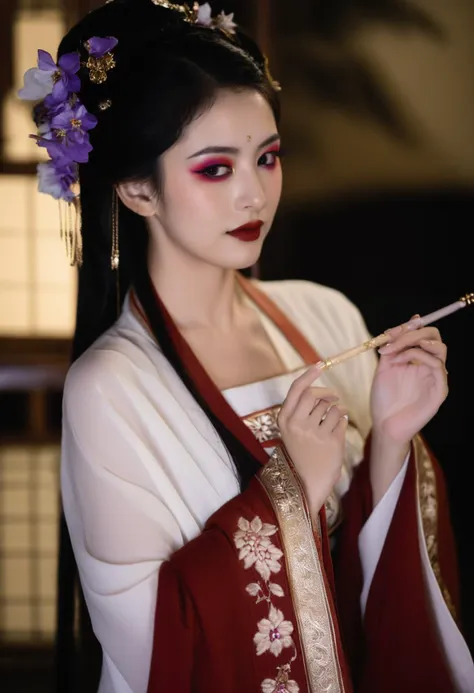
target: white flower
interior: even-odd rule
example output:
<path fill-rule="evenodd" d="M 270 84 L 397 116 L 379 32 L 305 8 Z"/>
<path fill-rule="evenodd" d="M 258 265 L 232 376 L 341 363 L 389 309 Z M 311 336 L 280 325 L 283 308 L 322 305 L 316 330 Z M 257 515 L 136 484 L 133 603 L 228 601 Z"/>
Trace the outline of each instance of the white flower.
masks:
<path fill-rule="evenodd" d="M 260 655 L 268 651 L 277 657 L 282 652 L 283 648 L 290 647 L 294 644 L 291 635 L 294 629 L 291 622 L 284 620 L 284 616 L 282 612 L 271 605 L 268 618 L 261 620 L 258 624 L 259 631 L 254 635 L 254 643 L 257 648 L 257 655 Z"/>
<path fill-rule="evenodd" d="M 262 523 L 259 517 L 255 517 L 251 524 L 245 518 L 240 518 L 238 523 L 239 529 L 234 536 L 234 541 L 236 546 L 239 550 L 239 560 L 244 560 L 244 566 L 246 570 L 253 565 L 264 580 L 269 580 L 271 573 L 276 573 L 280 571 L 281 567 L 278 560 L 283 556 L 282 552 L 272 544 L 268 537 L 271 536 L 277 532 L 277 527 L 266 523 Z"/>
<path fill-rule="evenodd" d="M 299 687 L 297 683 L 293 680 L 289 680 L 285 682 L 279 682 L 275 680 L 269 679 L 265 679 L 261 685 L 261 689 L 262 693 L 299 693 Z"/>
<path fill-rule="evenodd" d="M 223 11 L 217 16 L 216 21 L 218 28 L 225 32 L 230 34 L 234 34 L 237 27 L 237 24 L 233 21 L 234 13 L 227 15 Z"/>
<path fill-rule="evenodd" d="M 208 27 L 212 26 L 212 11 L 211 7 L 209 3 L 207 3 L 198 6 L 197 11 L 197 16 L 196 23 Z"/>
<path fill-rule="evenodd" d="M 54 84 L 53 79 L 54 71 L 49 71 L 41 70 L 38 68 L 32 68 L 27 70 L 24 76 L 24 86 L 17 92 L 20 99 L 28 101 L 36 101 L 44 99 L 47 96 L 52 93 Z"/>

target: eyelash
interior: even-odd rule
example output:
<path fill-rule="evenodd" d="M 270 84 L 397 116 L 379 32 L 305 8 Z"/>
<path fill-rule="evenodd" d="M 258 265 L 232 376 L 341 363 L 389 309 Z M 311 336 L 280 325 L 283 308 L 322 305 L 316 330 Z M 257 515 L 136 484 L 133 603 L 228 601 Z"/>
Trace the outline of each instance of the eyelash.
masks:
<path fill-rule="evenodd" d="M 222 161 L 210 162 L 202 167 L 194 170 L 192 172 L 210 181 L 219 181 L 226 180 L 230 176 L 234 169 L 231 161 Z M 274 150 L 270 150 L 261 155 L 258 161 L 260 165 L 269 170 L 273 170 L 276 166 L 277 160 L 283 158 L 283 153 L 280 148 Z M 274 161 L 270 164 L 261 164 L 260 162 L 269 155 L 273 155 Z M 226 175 L 216 175 L 211 172 L 216 171 L 221 168 L 225 168 L 229 169 Z"/>

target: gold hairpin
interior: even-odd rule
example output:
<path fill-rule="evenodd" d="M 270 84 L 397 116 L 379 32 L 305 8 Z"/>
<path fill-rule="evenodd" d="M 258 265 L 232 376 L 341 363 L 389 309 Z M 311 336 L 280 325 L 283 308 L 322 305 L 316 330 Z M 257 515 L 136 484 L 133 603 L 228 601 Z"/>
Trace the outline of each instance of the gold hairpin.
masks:
<path fill-rule="evenodd" d="M 182 5 L 178 5 L 174 3 L 170 2 L 166 0 L 151 0 L 154 5 L 162 7 L 166 9 L 177 11 L 184 14 L 184 20 L 191 23 L 195 23 L 198 15 L 198 5 L 196 8 L 196 2 L 192 9 L 186 4 Z"/>
<path fill-rule="evenodd" d="M 115 58 L 110 52 L 99 58 L 92 56 L 90 56 L 84 66 L 89 69 L 89 79 L 95 84 L 103 84 L 107 79 L 107 73 L 116 66 Z"/>

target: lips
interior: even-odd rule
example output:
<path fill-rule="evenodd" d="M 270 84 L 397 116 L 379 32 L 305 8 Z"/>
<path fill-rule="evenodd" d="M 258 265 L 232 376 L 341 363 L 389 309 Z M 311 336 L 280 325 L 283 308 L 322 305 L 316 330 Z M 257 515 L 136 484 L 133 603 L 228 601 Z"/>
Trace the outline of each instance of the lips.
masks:
<path fill-rule="evenodd" d="M 260 220 L 256 220 L 248 223 L 239 227 L 228 233 L 228 234 L 242 241 L 249 242 L 257 240 L 260 236 L 262 227 L 264 222 Z"/>

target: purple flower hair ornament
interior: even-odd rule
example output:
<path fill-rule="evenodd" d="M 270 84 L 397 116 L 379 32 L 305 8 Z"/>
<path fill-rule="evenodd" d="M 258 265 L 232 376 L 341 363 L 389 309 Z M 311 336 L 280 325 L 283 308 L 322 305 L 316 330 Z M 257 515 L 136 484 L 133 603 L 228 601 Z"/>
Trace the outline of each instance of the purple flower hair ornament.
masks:
<path fill-rule="evenodd" d="M 38 66 L 27 71 L 24 77 L 24 86 L 18 93 L 21 100 L 36 102 L 33 115 L 38 130 L 36 135 L 30 135 L 36 141 L 38 146 L 46 149 L 50 157 L 49 161 L 38 165 L 39 190 L 50 195 L 54 198 L 72 202 L 76 196 L 73 190 L 78 181 L 78 163 L 87 163 L 91 149 L 89 131 L 96 127 L 98 121 L 94 115 L 89 113 L 78 97 L 81 86 L 80 78 L 77 74 L 82 67 L 79 52 L 69 53 L 62 56 L 56 64 L 50 54 L 43 50 L 38 50 Z M 84 44 L 90 58 L 82 65 L 88 67 L 91 81 L 101 84 L 107 77 L 107 71 L 116 65 L 112 51 L 119 42 L 115 37 L 93 37 Z M 99 72 L 101 79 L 93 79 Z"/>

